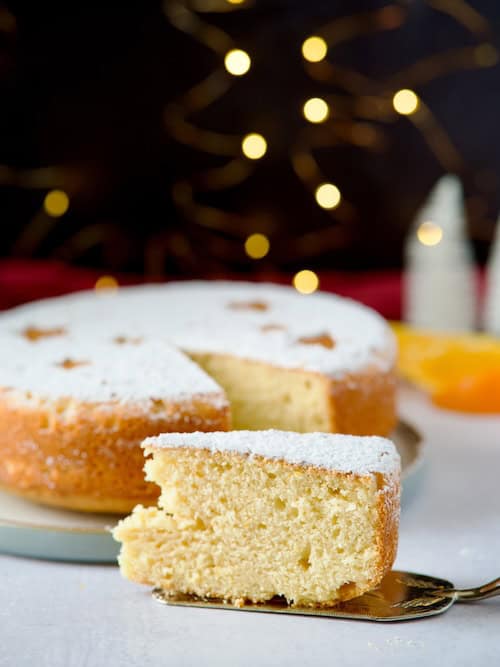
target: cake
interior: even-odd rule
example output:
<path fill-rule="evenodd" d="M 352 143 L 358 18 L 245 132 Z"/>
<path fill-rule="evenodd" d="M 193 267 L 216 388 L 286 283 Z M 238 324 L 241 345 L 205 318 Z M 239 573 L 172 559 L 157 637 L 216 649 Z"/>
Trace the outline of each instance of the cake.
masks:
<path fill-rule="evenodd" d="M 0 336 L 1 375 L 0 400 L 0 487 L 39 502 L 86 511 L 126 513 L 139 502 L 155 502 L 158 488 L 145 482 L 143 472 L 144 463 L 140 443 L 146 436 L 171 431 L 219 430 L 230 428 L 229 406 L 224 394 L 212 379 L 186 357 L 163 341 L 94 340 L 59 332 L 32 328 L 25 331 L 26 336 Z"/>
<path fill-rule="evenodd" d="M 359 595 L 377 586 L 394 561 L 397 545 L 399 513 L 399 457 L 391 441 L 378 437 L 359 437 L 318 433 L 303 434 L 272 430 L 219 433 L 166 434 L 144 441 L 147 479 L 159 485 L 161 492 L 157 507 L 138 507 L 114 529 L 114 538 L 122 543 L 119 559 L 122 574 L 133 581 L 162 588 L 167 595 L 191 594 L 199 597 L 221 599 L 240 606 L 246 601 L 263 602 L 280 595 L 296 606 L 330 606 Z"/>
<path fill-rule="evenodd" d="M 395 340 L 386 322 L 373 311 L 353 301 L 326 294 L 301 295 L 291 288 L 265 284 L 196 281 L 119 289 L 117 293 L 84 292 L 25 305 L 0 315 L 0 486 L 39 501 L 82 510 L 129 511 L 136 502 L 153 503 L 157 490 L 143 483 L 140 441 L 163 431 L 224 430 L 232 426 L 236 429 L 280 429 L 302 432 L 318 431 L 387 436 L 395 425 Z"/>

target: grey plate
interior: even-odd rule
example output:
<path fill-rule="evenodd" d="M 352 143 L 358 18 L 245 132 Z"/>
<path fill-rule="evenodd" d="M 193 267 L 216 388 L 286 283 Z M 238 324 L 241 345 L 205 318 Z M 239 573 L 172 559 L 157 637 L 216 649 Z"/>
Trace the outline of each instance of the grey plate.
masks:
<path fill-rule="evenodd" d="M 18 555 L 55 560 L 81 562 L 116 562 L 119 546 L 113 539 L 109 529 L 116 524 L 118 517 L 113 515 L 88 514 L 46 507 L 0 491 L 0 552 Z M 401 420 L 391 437 L 395 443 L 402 458 L 403 502 L 407 502 L 417 491 L 424 460 L 424 446 L 420 435 L 414 428 Z"/>

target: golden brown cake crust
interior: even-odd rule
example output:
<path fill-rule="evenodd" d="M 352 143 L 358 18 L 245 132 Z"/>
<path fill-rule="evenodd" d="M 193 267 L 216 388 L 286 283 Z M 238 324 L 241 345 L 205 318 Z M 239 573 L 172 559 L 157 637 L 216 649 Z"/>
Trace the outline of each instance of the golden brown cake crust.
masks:
<path fill-rule="evenodd" d="M 218 430 L 228 430 L 230 426 L 229 409 L 195 399 L 190 403 L 169 403 L 165 416 L 143 414 L 123 405 L 110 407 L 74 403 L 71 416 L 66 415 L 59 404 L 51 402 L 35 405 L 13 400 L 8 391 L 0 391 L 0 485 L 11 492 L 42 503 L 72 509 L 108 513 L 126 513 L 138 503 L 148 505 L 154 503 L 158 496 L 158 487 L 145 481 L 143 471 L 144 455 L 140 445 L 143 438 L 165 432 L 180 432 Z"/>
<path fill-rule="evenodd" d="M 380 580 L 390 571 L 397 555 L 400 513 L 400 499 L 401 489 L 399 477 L 392 477 L 388 480 L 385 476 L 378 474 L 379 496 L 379 528 L 377 532 L 378 550 L 381 556 L 379 563 Z"/>
<path fill-rule="evenodd" d="M 331 398 L 332 412 L 334 416 L 334 431 L 341 433 L 355 435 L 373 435 L 388 436 L 396 426 L 397 416 L 396 394 L 397 384 L 395 368 L 383 373 L 379 368 L 368 368 L 356 374 L 352 373 L 339 380 L 331 380 Z"/>

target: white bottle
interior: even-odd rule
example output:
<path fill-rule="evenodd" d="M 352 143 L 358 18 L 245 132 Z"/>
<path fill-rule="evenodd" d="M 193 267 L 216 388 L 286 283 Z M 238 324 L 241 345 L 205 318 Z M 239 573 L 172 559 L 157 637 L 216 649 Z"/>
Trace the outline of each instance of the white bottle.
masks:
<path fill-rule="evenodd" d="M 441 330 L 473 330 L 476 322 L 476 283 L 471 246 L 467 239 L 465 213 L 461 183 L 456 176 L 446 175 L 439 180 L 416 217 L 406 243 L 406 259 L 404 309 L 406 321 L 417 327 Z"/>
<path fill-rule="evenodd" d="M 500 336 L 500 219 L 499 217 L 495 238 L 491 248 L 486 271 L 486 290 L 483 321 L 485 330 L 490 333 Z"/>

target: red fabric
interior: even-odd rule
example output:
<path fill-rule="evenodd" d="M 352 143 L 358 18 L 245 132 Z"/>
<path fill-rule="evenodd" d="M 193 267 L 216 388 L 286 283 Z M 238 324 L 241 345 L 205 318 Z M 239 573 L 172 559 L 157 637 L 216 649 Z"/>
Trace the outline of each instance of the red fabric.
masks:
<path fill-rule="evenodd" d="M 60 295 L 74 291 L 92 288 L 103 272 L 73 267 L 54 261 L 41 262 L 12 260 L 0 261 L 0 309 L 5 309 L 33 300 Z M 401 314 L 401 300 L 402 284 L 401 273 L 394 271 L 353 273 L 329 271 L 319 272 L 321 289 L 355 299 L 373 308 L 389 319 L 399 319 Z M 292 275 L 280 274 L 259 274 L 255 279 L 259 281 L 267 280 L 284 284 L 291 284 Z M 139 277 L 114 275 L 121 285 L 141 283 L 145 280 Z M 216 276 L 220 278 L 246 279 L 242 276 Z"/>

